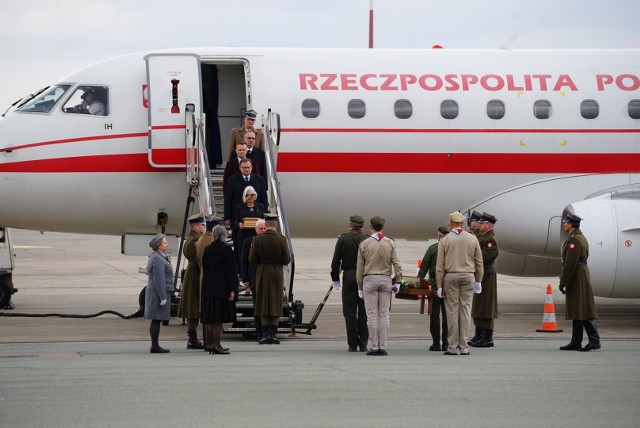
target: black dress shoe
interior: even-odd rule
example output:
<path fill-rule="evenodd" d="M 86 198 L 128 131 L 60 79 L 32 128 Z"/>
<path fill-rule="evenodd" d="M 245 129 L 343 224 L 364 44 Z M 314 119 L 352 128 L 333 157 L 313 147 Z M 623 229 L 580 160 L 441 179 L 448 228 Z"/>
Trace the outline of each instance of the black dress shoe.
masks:
<path fill-rule="evenodd" d="M 213 353 L 216 354 L 220 354 L 225 355 L 230 354 L 230 352 L 221 347 L 214 347 L 213 349 Z"/>
<path fill-rule="evenodd" d="M 388 354 L 386 350 L 384 349 L 379 349 L 378 354 L 378 355 L 383 356 L 387 356 Z"/>
<path fill-rule="evenodd" d="M 349 347 L 348 350 L 348 352 L 357 352 L 357 348 L 355 347 Z"/>
<path fill-rule="evenodd" d="M 459 354 L 455 353 L 454 353 L 447 351 L 442 354 L 444 355 L 451 355 L 455 356 Z"/>
<path fill-rule="evenodd" d="M 435 343 L 429 347 L 429 351 L 441 351 L 442 349 L 439 344 Z"/>
<path fill-rule="evenodd" d="M 584 352 L 588 352 L 588 351 L 601 349 L 601 347 L 600 343 L 595 343 L 589 342 L 586 346 L 580 349 L 579 350 L 579 351 Z"/>
<path fill-rule="evenodd" d="M 375 356 L 379 355 L 379 351 L 376 349 L 377 350 L 372 349 L 368 351 L 367 350 L 366 355 L 375 355 Z"/>
<path fill-rule="evenodd" d="M 570 342 L 570 343 L 564 346 L 562 346 L 558 349 L 565 351 L 578 351 L 582 350 L 582 349 L 581 345 L 574 342 Z"/>
<path fill-rule="evenodd" d="M 150 353 L 169 353 L 170 351 L 169 349 L 165 349 L 159 346 L 155 347 L 151 347 L 150 349 Z"/>

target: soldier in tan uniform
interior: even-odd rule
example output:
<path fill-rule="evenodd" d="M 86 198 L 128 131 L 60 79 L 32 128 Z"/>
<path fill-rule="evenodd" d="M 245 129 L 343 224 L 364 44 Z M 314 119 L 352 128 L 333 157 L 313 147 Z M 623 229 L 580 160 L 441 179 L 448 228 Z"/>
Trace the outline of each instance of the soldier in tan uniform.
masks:
<path fill-rule="evenodd" d="M 244 138 L 245 132 L 250 131 L 255 132 L 255 146 L 264 151 L 266 146 L 263 131 L 254 129 L 254 125 L 258 114 L 253 110 L 247 110 L 244 115 L 243 122 L 244 120 L 243 126 L 232 129 L 229 136 L 228 140 L 227 159 L 231 159 L 234 155 L 235 150 L 235 146 L 237 143 L 244 142 Z"/>
<path fill-rule="evenodd" d="M 497 220 L 492 214 L 484 212 L 478 222 L 480 225 L 480 233 L 477 237 L 479 242 L 482 254 L 484 272 L 482 280 L 482 293 L 474 294 L 472 306 L 472 315 L 475 326 L 475 336 L 467 343 L 472 347 L 494 347 L 493 339 L 494 319 L 498 317 L 497 304 L 497 275 L 494 264 L 498 256 L 498 245 L 493 228 Z"/>
<path fill-rule="evenodd" d="M 183 253 L 188 262 L 181 289 L 181 297 L 177 315 L 179 317 L 187 319 L 187 332 L 188 336 L 187 349 L 204 349 L 204 345 L 197 338 L 197 328 L 199 323 L 200 313 L 200 269 L 197 256 L 196 243 L 205 231 L 205 220 L 202 214 L 196 214 L 188 218 L 190 230 L 186 238 L 183 249 Z"/>
<path fill-rule="evenodd" d="M 457 355 L 459 350 L 461 355 L 469 355 L 467 340 L 471 316 L 471 304 L 474 291 L 481 288 L 480 282 L 483 275 L 482 253 L 477 239 L 473 234 L 463 230 L 462 225 L 465 219 L 463 215 L 457 211 L 449 214 L 449 224 L 451 232 L 441 239 L 438 246 L 436 269 L 436 280 L 438 297 L 444 297 L 448 326 L 448 348 L 444 355 Z"/>
<path fill-rule="evenodd" d="M 560 350 L 577 350 L 585 352 L 601 348 L 600 339 L 594 319 L 598 317 L 591 285 L 589 270 L 587 264 L 589 253 L 588 243 L 580 229 L 581 217 L 568 212 L 562 222 L 564 231 L 569 234 L 563 245 L 562 252 L 562 270 L 559 288 L 562 293 L 566 295 L 566 319 L 573 319 L 573 325 L 571 342 L 567 345 L 560 347 Z M 583 327 L 589 338 L 587 345 L 583 349 L 581 345 L 583 334 Z"/>
<path fill-rule="evenodd" d="M 356 275 L 359 296 L 364 298 L 369 338 L 369 349 L 366 355 L 387 355 L 387 340 L 389 325 L 389 314 L 392 292 L 397 293 L 402 276 L 402 270 L 397 252 L 395 241 L 383 235 L 382 231 L 385 221 L 383 217 L 375 216 L 370 221 L 371 237 L 364 240 L 360 245 L 358 252 Z M 396 283 L 392 285 L 392 276 L 395 276 Z"/>

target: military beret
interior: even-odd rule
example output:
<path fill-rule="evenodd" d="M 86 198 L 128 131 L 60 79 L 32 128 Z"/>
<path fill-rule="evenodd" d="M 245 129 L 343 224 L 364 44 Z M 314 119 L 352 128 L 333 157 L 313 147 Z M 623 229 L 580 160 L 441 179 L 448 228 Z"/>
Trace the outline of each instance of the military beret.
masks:
<path fill-rule="evenodd" d="M 370 224 L 375 228 L 382 228 L 384 225 L 386 220 L 383 218 L 379 216 L 375 216 L 370 219 Z"/>
<path fill-rule="evenodd" d="M 464 222 L 465 218 L 460 212 L 456 211 L 450 214 L 449 215 L 449 220 L 452 222 L 456 223 L 460 223 Z"/>
<path fill-rule="evenodd" d="M 349 219 L 350 223 L 361 227 L 364 225 L 365 221 L 364 217 L 360 215 L 354 214 L 355 215 L 351 215 Z"/>
<path fill-rule="evenodd" d="M 495 224 L 497 221 L 497 219 L 492 215 L 488 213 L 484 212 L 483 212 L 482 216 L 479 221 L 481 223 L 488 223 Z"/>
<path fill-rule="evenodd" d="M 149 241 L 149 245 L 151 248 L 155 248 L 162 240 L 164 237 L 165 236 L 161 233 L 157 233 L 159 234 L 154 235 L 152 239 Z"/>
<path fill-rule="evenodd" d="M 564 222 L 568 222 L 575 226 L 579 226 L 581 221 L 583 220 L 583 219 L 575 214 L 569 212 L 568 211 L 562 221 L 564 224 Z"/>
<path fill-rule="evenodd" d="M 449 233 L 450 232 L 450 228 L 447 226 L 441 226 L 438 228 L 438 232 L 443 235 L 445 235 Z"/>
<path fill-rule="evenodd" d="M 253 110 L 247 110 L 246 112 L 245 110 L 244 116 L 250 119 L 254 119 L 254 121 L 257 117 L 257 113 Z"/>
<path fill-rule="evenodd" d="M 203 214 L 200 213 L 190 216 L 188 219 L 189 224 L 205 223 L 205 219 L 203 215 Z"/>

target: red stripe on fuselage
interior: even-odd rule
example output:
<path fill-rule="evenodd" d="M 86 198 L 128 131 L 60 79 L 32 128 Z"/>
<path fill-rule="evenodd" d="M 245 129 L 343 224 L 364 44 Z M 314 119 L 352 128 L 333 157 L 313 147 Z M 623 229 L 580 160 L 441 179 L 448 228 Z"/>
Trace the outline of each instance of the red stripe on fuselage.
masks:
<path fill-rule="evenodd" d="M 547 173 L 558 174 L 581 173 L 640 173 L 640 153 L 624 154 L 596 153 L 561 154 L 540 153 L 536 154 L 483 153 L 320 153 L 282 152 L 278 154 L 278 172 L 289 172 L 302 173 L 306 172 L 327 173 Z"/>
<path fill-rule="evenodd" d="M 0 173 L 10 172 L 17 173 L 131 173 L 164 172 L 184 172 L 186 168 L 155 168 L 150 165 L 147 153 L 137 153 L 133 154 L 98 155 L 36 160 L 0 164 Z M 179 150 L 183 155 L 184 159 L 184 150 Z"/>
<path fill-rule="evenodd" d="M 640 133 L 640 128 L 636 129 L 523 129 L 512 128 L 508 129 L 495 128 L 489 129 L 466 129 L 454 128 L 450 129 L 440 128 L 344 128 L 282 128 L 281 133 L 400 133 L 446 133 L 451 134 L 464 133 L 521 133 L 525 134 L 530 133 L 556 133 L 560 134 L 575 133 L 596 133 L 600 134 L 605 133 L 617 134 L 622 133 Z"/>
<path fill-rule="evenodd" d="M 82 142 L 88 142 L 102 140 L 106 140 L 128 138 L 148 137 L 148 133 L 131 133 L 125 134 L 105 135 L 81 137 L 47 141 L 22 145 L 0 148 L 0 152 L 10 152 L 30 148 L 53 145 Z"/>

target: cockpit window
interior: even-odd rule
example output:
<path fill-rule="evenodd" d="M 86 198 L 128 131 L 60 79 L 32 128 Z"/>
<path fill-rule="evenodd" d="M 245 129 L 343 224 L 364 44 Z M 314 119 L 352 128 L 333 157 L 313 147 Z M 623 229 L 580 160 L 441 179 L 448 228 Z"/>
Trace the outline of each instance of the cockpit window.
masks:
<path fill-rule="evenodd" d="M 48 113 L 54 106 L 57 102 L 67 91 L 70 87 L 70 85 L 55 85 L 41 93 L 18 108 L 19 111 L 26 112 Z"/>
<path fill-rule="evenodd" d="M 91 86 L 83 85 L 78 87 L 74 93 L 64 105 L 62 109 L 65 113 L 86 114 L 100 116 L 104 116 L 108 115 L 108 88 L 103 86 Z"/>

